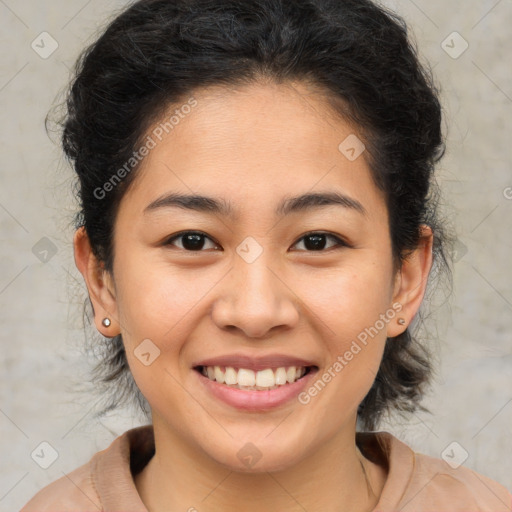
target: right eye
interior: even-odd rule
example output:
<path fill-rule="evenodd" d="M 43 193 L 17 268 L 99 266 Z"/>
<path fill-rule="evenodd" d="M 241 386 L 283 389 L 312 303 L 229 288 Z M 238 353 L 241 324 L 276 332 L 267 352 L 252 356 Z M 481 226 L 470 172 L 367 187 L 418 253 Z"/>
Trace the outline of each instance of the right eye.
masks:
<path fill-rule="evenodd" d="M 193 251 L 200 252 L 204 248 L 206 240 L 211 240 L 214 249 L 220 247 L 209 237 L 204 233 L 196 231 L 185 231 L 172 236 L 166 241 L 164 245 L 175 245 L 174 241 L 181 239 L 181 248 L 179 245 L 178 248 L 191 252 Z"/>

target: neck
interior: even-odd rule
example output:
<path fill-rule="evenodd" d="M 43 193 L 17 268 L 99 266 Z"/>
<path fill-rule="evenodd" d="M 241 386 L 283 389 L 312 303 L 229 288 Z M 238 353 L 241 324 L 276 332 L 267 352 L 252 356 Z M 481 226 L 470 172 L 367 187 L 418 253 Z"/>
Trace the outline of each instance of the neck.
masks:
<path fill-rule="evenodd" d="M 341 510 L 345 512 L 371 512 L 378 501 L 386 476 L 384 469 L 366 459 L 355 444 L 355 428 L 351 435 L 344 433 L 337 435 L 297 463 L 284 470 L 249 473 L 232 471 L 206 455 L 198 452 L 185 441 L 154 425 L 156 453 L 143 470 L 135 478 L 135 484 L 142 500 L 150 512 L 166 512 L 170 510 L 180 510 L 194 512 L 229 512 L 243 510 L 247 512 L 266 510 L 309 511 L 335 512 Z"/>

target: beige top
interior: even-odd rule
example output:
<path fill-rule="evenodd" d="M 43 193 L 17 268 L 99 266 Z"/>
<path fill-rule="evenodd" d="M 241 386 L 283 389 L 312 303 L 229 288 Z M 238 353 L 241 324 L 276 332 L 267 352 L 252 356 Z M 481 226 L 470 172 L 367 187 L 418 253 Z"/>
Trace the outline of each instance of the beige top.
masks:
<path fill-rule="evenodd" d="M 379 501 L 373 512 L 512 512 L 512 495 L 502 485 L 463 466 L 453 469 L 443 460 L 416 453 L 388 432 L 356 433 L 356 442 L 363 454 L 371 460 L 386 465 L 388 476 Z M 42 489 L 25 506 L 20 512 L 148 512 L 141 499 L 134 484 L 133 476 L 143 469 L 155 453 L 152 425 L 144 425 L 127 431 L 113 441 L 109 447 L 95 454 L 90 461 Z"/>

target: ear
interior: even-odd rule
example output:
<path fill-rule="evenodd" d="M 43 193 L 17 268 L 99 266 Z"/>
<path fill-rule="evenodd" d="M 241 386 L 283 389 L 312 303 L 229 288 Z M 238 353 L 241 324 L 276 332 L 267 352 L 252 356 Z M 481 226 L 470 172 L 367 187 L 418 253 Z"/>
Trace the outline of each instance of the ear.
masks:
<path fill-rule="evenodd" d="M 392 303 L 399 303 L 403 307 L 397 315 L 397 319 L 393 322 L 388 324 L 387 337 L 394 337 L 404 332 L 419 309 L 424 296 L 430 270 L 432 265 L 433 259 L 432 249 L 433 245 L 433 233 L 431 228 L 426 225 L 421 225 L 421 237 L 417 248 L 403 261 L 401 269 L 396 273 L 393 299 Z M 403 318 L 406 324 L 402 325 L 397 322 L 398 318 Z"/>
<path fill-rule="evenodd" d="M 75 232 L 73 241 L 74 247 L 74 257 L 76 266 L 81 273 L 84 279 L 88 289 L 89 297 L 93 306 L 95 324 L 98 331 L 106 337 L 113 337 L 120 333 L 118 318 L 117 302 L 115 295 L 115 287 L 111 274 L 104 269 L 104 264 L 97 259 L 92 250 L 89 239 L 84 227 L 81 227 Z M 111 323 L 109 327 L 103 326 L 102 321 L 105 317 L 110 319 Z"/>

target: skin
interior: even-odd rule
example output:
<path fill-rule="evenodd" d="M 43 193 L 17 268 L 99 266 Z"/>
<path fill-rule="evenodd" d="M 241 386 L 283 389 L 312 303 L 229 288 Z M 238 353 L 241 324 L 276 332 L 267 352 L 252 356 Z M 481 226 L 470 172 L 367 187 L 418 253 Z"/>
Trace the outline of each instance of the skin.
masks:
<path fill-rule="evenodd" d="M 386 479 L 385 469 L 363 457 L 355 443 L 356 409 L 371 386 L 379 366 L 387 337 L 395 337 L 407 328 L 396 321 L 401 316 L 409 325 L 422 301 L 432 261 L 432 232 L 426 225 L 418 248 L 394 275 L 387 211 L 382 193 L 374 184 L 364 155 L 351 162 L 338 149 L 339 143 L 358 130 L 331 112 L 322 96 L 304 84 L 254 84 L 237 89 L 213 87 L 193 93 L 199 104 L 150 152 L 121 202 L 115 225 L 113 275 L 106 272 L 92 254 L 86 232 L 79 228 L 74 237 L 75 263 L 84 277 L 94 307 L 96 328 L 107 337 L 122 333 L 130 368 L 137 384 L 151 405 L 157 453 L 134 481 L 149 512 L 196 509 L 201 512 L 245 510 L 367 511 L 375 507 Z M 199 359 L 239 352 L 251 355 L 283 353 L 317 362 L 320 375 L 348 350 L 359 333 L 376 322 L 396 302 L 403 308 L 306 406 L 295 400 L 269 411 L 243 412 L 215 399 L 202 388 L 191 365 Z M 143 214 L 147 205 L 167 192 L 193 193 L 229 200 L 238 218 L 171 207 Z M 285 197 L 336 190 L 362 203 L 367 215 L 339 205 L 322 206 L 276 218 L 273 210 Z M 181 237 L 166 245 L 171 236 L 186 229 L 204 232 L 208 237 L 202 251 L 185 251 Z M 315 252 L 304 245 L 304 235 L 310 231 L 330 233 L 348 241 L 350 246 L 338 246 L 336 240 L 327 238 L 325 249 Z M 142 365 L 133 352 L 143 339 L 150 339 L 162 351 L 150 366 Z M 235 251 L 247 236 L 253 237 L 264 251 L 250 264 Z M 263 455 L 253 467 L 247 468 L 236 455 L 250 441 Z M 100 322 L 106 315 L 113 323 L 106 329 Z"/>

